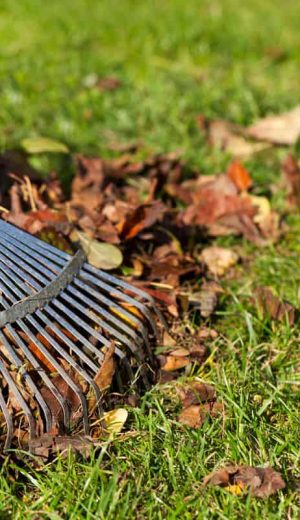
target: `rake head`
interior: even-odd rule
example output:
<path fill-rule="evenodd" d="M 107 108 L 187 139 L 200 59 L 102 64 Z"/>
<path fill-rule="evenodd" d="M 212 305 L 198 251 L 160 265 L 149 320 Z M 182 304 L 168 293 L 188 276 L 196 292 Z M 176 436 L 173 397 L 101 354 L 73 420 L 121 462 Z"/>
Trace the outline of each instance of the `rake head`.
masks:
<path fill-rule="evenodd" d="M 70 431 L 73 413 L 71 403 L 77 403 L 77 415 L 87 435 L 90 431 L 89 395 L 93 394 L 93 403 L 99 408 L 98 416 L 101 417 L 103 393 L 97 381 L 107 352 L 112 346 L 118 363 L 115 375 L 117 389 L 121 392 L 128 387 L 129 381 L 136 381 L 147 387 L 149 383 L 149 367 L 153 362 L 151 339 L 156 333 L 154 314 L 160 315 L 149 295 L 125 282 L 88 264 L 82 251 L 78 251 L 73 257 L 4 221 L 0 221 L 0 411 L 0 437 L 6 450 L 11 444 L 17 430 L 28 431 L 28 441 L 44 433 L 55 432 L 62 433 Z"/>

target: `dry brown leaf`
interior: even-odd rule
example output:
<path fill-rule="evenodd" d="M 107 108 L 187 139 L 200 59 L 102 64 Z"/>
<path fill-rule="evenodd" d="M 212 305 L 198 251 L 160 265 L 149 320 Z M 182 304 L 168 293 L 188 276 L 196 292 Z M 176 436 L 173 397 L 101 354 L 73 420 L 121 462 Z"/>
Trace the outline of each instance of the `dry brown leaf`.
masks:
<path fill-rule="evenodd" d="M 246 466 L 230 465 L 211 473 L 203 479 L 203 486 L 210 485 L 219 486 L 223 487 L 232 493 L 240 495 L 242 490 L 246 492 L 250 491 L 252 496 L 262 498 L 266 498 L 280 490 L 285 488 L 285 483 L 280 473 L 269 467 L 265 468 L 261 468 Z M 236 487 L 236 486 L 240 488 L 240 492 Z"/>
<path fill-rule="evenodd" d="M 48 460 L 52 455 L 56 456 L 58 452 L 66 457 L 69 450 L 76 454 L 80 454 L 87 458 L 89 457 L 95 444 L 90 437 L 77 435 L 68 436 L 52 435 L 48 433 L 33 439 L 29 440 L 29 447 L 31 452 L 36 456 L 44 460 Z"/>
<path fill-rule="evenodd" d="M 186 367 L 190 362 L 190 360 L 186 357 L 178 357 L 174 355 L 169 355 L 167 356 L 159 356 L 160 366 L 161 364 L 161 370 L 166 372 L 171 371 L 175 371 L 182 368 Z"/>
<path fill-rule="evenodd" d="M 181 424 L 183 424 L 192 428 L 200 428 L 203 424 L 206 415 L 203 411 L 203 407 L 200 405 L 191 405 L 187 407 L 183 409 L 183 410 L 180 414 L 178 420 Z"/>
<path fill-rule="evenodd" d="M 263 118 L 259 120 L 248 128 L 247 133 L 250 137 L 260 140 L 279 145 L 294 145 L 297 141 L 300 135 L 300 106 L 297 106 L 289 111 L 276 115 Z"/>
<path fill-rule="evenodd" d="M 268 315 L 271 319 L 283 322 L 287 320 L 290 325 L 294 324 L 296 316 L 296 310 L 294 306 L 288 302 L 280 300 L 273 292 L 272 288 L 263 286 L 255 289 L 254 293 L 257 306 L 259 311 L 263 316 Z"/>
<path fill-rule="evenodd" d="M 184 385 L 178 388 L 178 393 L 182 402 L 183 407 L 185 408 L 191 405 L 205 403 L 209 401 L 216 401 L 216 393 L 214 387 L 208 384 L 199 382 L 194 380 L 192 383 Z"/>
<path fill-rule="evenodd" d="M 197 381 L 194 381 L 176 388 L 178 394 L 182 402 L 183 408 L 179 416 L 178 421 L 183 424 L 192 428 L 200 428 L 207 417 L 214 417 L 223 412 L 223 405 L 217 402 L 215 389 L 210 385 L 205 383 L 201 383 Z"/>
<path fill-rule="evenodd" d="M 226 152 L 237 158 L 247 158 L 269 147 L 264 143 L 259 143 L 246 140 L 242 134 L 244 129 L 224 120 L 215 120 L 208 123 L 208 140 L 209 144 Z"/>
<path fill-rule="evenodd" d="M 94 378 L 94 380 L 100 390 L 103 391 L 107 390 L 111 385 L 114 374 L 116 369 L 116 365 L 114 357 L 115 346 L 113 342 L 110 347 L 105 351 L 103 360 L 102 360 L 100 368 Z"/>
<path fill-rule="evenodd" d="M 231 267 L 236 264 L 238 260 L 238 256 L 233 250 L 226 248 L 216 246 L 212 246 L 203 249 L 201 253 L 200 258 L 206 265 L 208 269 L 213 275 L 217 276 L 221 276 Z"/>
<path fill-rule="evenodd" d="M 288 202 L 292 205 L 299 206 L 300 202 L 300 169 L 297 161 L 295 157 L 290 153 L 285 159 L 282 166 L 283 188 L 287 191 Z"/>
<path fill-rule="evenodd" d="M 200 310 L 200 314 L 204 317 L 208 317 L 212 314 L 216 307 L 218 302 L 218 295 L 224 292 L 220 285 L 212 281 L 204 282 L 200 291 L 189 295 L 189 302 L 192 307 Z"/>

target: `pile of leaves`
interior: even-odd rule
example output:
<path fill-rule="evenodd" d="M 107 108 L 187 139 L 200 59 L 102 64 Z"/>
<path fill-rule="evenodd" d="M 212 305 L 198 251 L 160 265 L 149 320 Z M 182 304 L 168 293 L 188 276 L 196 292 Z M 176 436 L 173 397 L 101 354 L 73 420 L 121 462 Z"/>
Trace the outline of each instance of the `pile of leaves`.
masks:
<path fill-rule="evenodd" d="M 123 271 L 166 306 L 173 317 L 178 317 L 180 310 L 190 308 L 195 300 L 199 302 L 200 278 L 205 289 L 205 280 L 217 279 L 239 260 L 235 251 L 209 246 L 209 237 L 232 235 L 241 235 L 257 245 L 262 246 L 278 239 L 280 232 L 280 220 L 278 215 L 271 207 L 269 200 L 252 194 L 253 182 L 247 169 L 238 161 L 231 162 L 225 172 L 217 175 L 204 175 L 187 167 L 177 154 L 157 155 L 142 161 L 137 159 L 136 153 L 126 153 L 115 159 L 88 158 L 81 155 L 76 156 L 76 170 L 69 197 L 64 194 L 60 181 L 53 172 L 44 182 L 14 174 L 9 176 L 12 182 L 9 191 L 9 204 L 2 210 L 2 218 L 68 251 L 73 250 L 78 242 L 87 252 L 91 263 L 103 269 L 114 269 L 121 266 Z M 207 316 L 211 312 L 204 308 L 202 314 Z M 217 295 L 218 291 L 209 287 L 209 291 Z"/>
<path fill-rule="evenodd" d="M 152 156 L 142 160 L 139 148 L 132 145 L 116 159 L 105 159 L 80 155 L 74 156 L 75 172 L 69 194 L 65 193 L 57 175 L 52 171 L 45 180 L 30 169 L 18 168 L 18 163 L 3 158 L 4 172 L 0 189 L 2 218 L 40 237 L 55 246 L 72 253 L 79 246 L 85 250 L 91 263 L 99 268 L 112 270 L 148 292 L 162 308 L 169 321 L 169 332 L 163 331 L 159 350 L 160 380 L 165 383 L 175 378 L 184 370 L 188 375 L 195 364 L 203 363 L 207 355 L 207 344 L 216 338 L 218 332 L 206 326 L 196 329 L 189 326 L 188 315 L 196 312 L 204 319 L 211 315 L 224 291 L 219 280 L 239 262 L 238 249 L 221 247 L 211 244 L 211 238 L 230 235 L 241 236 L 260 247 L 276 241 L 282 233 L 280 217 L 267 198 L 255 195 L 253 183 L 250 173 L 238 158 L 229 162 L 225 172 L 207 176 L 188 167 L 177 153 Z M 204 421 L 224 413 L 223 403 L 218 400 L 213 387 L 196 380 L 176 389 L 182 408 L 177 420 L 185 427 L 200 428 Z M 294 320 L 294 310 L 285 302 L 281 302 L 265 288 L 256 293 L 259 310 L 268 313 L 273 319 L 282 319 L 288 310 L 290 319 Z M 287 180 L 289 203 L 294 204 L 300 198 L 298 162 L 290 155 L 284 163 L 283 174 Z M 55 434 L 34 441 L 34 450 L 47 458 L 51 452 L 70 444 L 70 440 Z M 238 477 L 240 470 L 230 467 L 221 483 L 225 487 L 238 486 L 240 495 L 245 484 Z M 88 452 L 100 430 L 96 426 L 93 438 L 87 439 L 75 438 L 71 446 L 82 453 Z M 109 356 L 98 377 L 108 388 L 112 380 L 115 368 Z M 267 495 L 270 491 L 258 491 L 265 485 L 263 470 L 257 469 L 259 480 L 255 481 L 255 496 Z M 204 483 L 215 483 L 215 478 L 208 477 Z M 281 489 L 283 485 L 280 479 L 276 489 Z M 124 409 L 119 424 L 123 425 Z M 209 138 L 213 139 L 211 124 Z"/>

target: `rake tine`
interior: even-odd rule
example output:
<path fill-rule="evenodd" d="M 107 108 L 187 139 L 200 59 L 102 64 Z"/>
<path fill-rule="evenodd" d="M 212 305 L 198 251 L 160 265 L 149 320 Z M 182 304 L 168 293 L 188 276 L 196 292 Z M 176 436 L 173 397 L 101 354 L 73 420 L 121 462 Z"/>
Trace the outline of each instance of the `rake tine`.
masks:
<path fill-rule="evenodd" d="M 137 333 L 125 324 L 101 307 L 96 305 L 96 304 L 81 293 L 78 292 L 73 286 L 69 285 L 67 290 L 89 305 L 95 308 L 99 314 L 103 316 L 120 328 L 130 336 L 133 342 L 140 346 L 143 339 L 149 348 L 149 343 L 146 334 L 145 328 L 142 322 L 132 315 L 124 310 L 121 306 L 117 306 L 116 303 L 90 287 L 75 279 L 74 284 L 83 290 L 89 291 L 89 293 L 103 303 L 116 308 L 122 316 L 126 317 L 131 321 L 140 326 L 140 331 L 142 335 L 141 340 L 138 336 Z M 32 251 L 23 244 L 16 244 L 16 247 L 21 251 L 27 253 L 30 257 L 32 265 L 41 272 L 51 279 L 53 279 L 53 273 L 50 268 L 54 269 L 56 266 L 51 262 L 47 262 L 47 266 L 37 263 L 32 255 L 33 255 Z M 111 328 L 107 322 L 96 321 L 99 325 L 105 328 L 121 341 L 132 349 L 132 342 L 130 342 L 122 336 L 116 333 L 115 329 Z M 23 257 L 19 255 L 21 260 Z M 41 281 L 41 277 L 37 278 Z"/>
<path fill-rule="evenodd" d="M 28 372 L 24 367 L 21 360 L 12 347 L 3 333 L 0 330 L 0 339 L 2 343 L 6 349 L 11 359 L 24 378 L 30 388 L 37 399 L 38 403 L 43 411 L 45 417 L 46 427 L 46 431 L 50 430 L 52 426 L 52 419 L 51 412 L 49 408 L 43 398 L 41 393 Z M 8 327 L 9 332 L 11 333 L 11 327 Z"/>
<path fill-rule="evenodd" d="M 6 248 L 5 242 L 2 243 L 0 238 L 0 244 L 3 246 L 2 251 L 6 257 L 5 259 L 0 253 L 0 258 L 8 265 L 13 266 L 13 269 L 22 276 L 22 272 L 18 266 L 20 266 L 25 270 L 26 270 L 41 282 L 47 285 L 48 281 L 44 276 L 33 270 L 31 266 L 24 261 L 18 252 L 16 252 L 14 246 L 9 246 Z M 55 303 L 58 308 L 63 311 L 66 310 L 67 315 L 78 325 L 80 325 L 100 341 L 106 346 L 110 346 L 110 341 L 108 340 L 102 335 L 96 331 L 71 311 L 70 308 L 65 309 L 61 302 L 55 299 L 51 303 Z M 65 292 L 61 292 L 60 296 L 74 307 L 85 315 L 86 315 L 86 311 L 84 307 L 74 300 L 69 297 Z M 27 275 L 27 281 L 37 290 L 41 289 L 35 280 Z M 128 339 L 121 335 L 116 331 L 112 332 L 126 344 L 130 347 L 130 343 Z M 18 265 L 9 257 L 9 252 L 5 252 L 5 248 L 14 253 L 18 258 Z M 98 324 L 107 327 L 106 323 L 97 319 L 97 321 L 92 313 L 89 317 L 94 319 Z M 125 355 L 118 349 L 116 349 L 116 355 L 117 353 L 122 359 Z M 94 305 L 91 299 L 89 304 Z M 38 265 L 36 261 L 32 265 Z"/>
<path fill-rule="evenodd" d="M 50 307 L 50 303 L 43 308 L 58 321 L 64 325 L 67 329 L 69 328 L 71 333 L 73 333 L 76 338 L 82 341 L 85 346 L 91 350 L 92 350 L 93 354 L 100 358 L 101 361 L 103 358 L 103 354 L 99 351 L 89 342 L 75 329 L 67 322 L 54 310 Z M 15 277 L 16 282 L 18 277 L 22 281 L 22 272 L 16 264 L 7 258 L 4 258 L 5 264 L 10 270 L 7 276 L 11 276 Z M 51 303 L 55 303 L 59 306 L 60 310 L 70 317 L 72 317 L 76 324 L 79 322 L 77 316 L 73 314 L 70 310 L 61 305 L 61 304 L 58 300 L 54 299 Z M 37 292 L 41 289 L 41 285 L 39 284 L 30 277 L 29 276 L 27 282 L 29 281 L 31 285 Z M 0 268 L 3 273 L 7 273 L 7 269 L 3 264 Z M 29 294 L 31 293 L 27 284 L 25 287 Z M 0 252 L 0 260 L 4 260 L 2 255 Z M 22 283 L 22 288 L 24 288 L 24 282 Z M 108 345 L 108 341 L 106 344 Z"/>
<path fill-rule="evenodd" d="M 72 350 L 88 364 L 95 373 L 98 369 L 96 365 L 86 356 L 84 352 L 77 347 L 64 333 L 49 320 L 45 314 L 39 310 L 36 310 L 36 316 L 38 317 L 55 332 L 57 336 L 61 337 L 61 338 L 69 347 Z M 17 275 L 7 268 L 0 266 L 0 271 L 7 276 L 5 279 L 7 283 L 12 288 L 10 280 L 14 281 L 17 287 L 29 294 L 31 293 L 29 289 L 24 285 L 21 279 Z M 60 316 L 57 315 L 57 318 L 60 319 Z M 1 259 L 1 253 L 0 256 Z"/>
<path fill-rule="evenodd" d="M 83 412 L 83 417 L 85 430 L 88 434 L 89 429 L 88 422 L 88 413 L 86 400 L 84 395 L 81 391 L 55 359 L 48 351 L 46 348 L 37 338 L 23 322 L 22 320 L 18 320 L 22 329 L 39 349 L 45 357 L 69 385 L 80 400 Z M 25 319 L 34 326 L 38 333 L 40 333 L 55 349 L 63 358 L 67 360 L 70 365 L 94 388 L 94 383 L 92 379 L 73 359 L 57 342 L 54 338 L 47 333 L 46 330 L 41 327 L 33 316 L 34 315 L 30 315 Z M 25 295 L 14 286 L 13 288 L 9 279 L 5 275 L 1 278 L 20 299 Z M 96 392 L 96 398 L 100 397 Z M 76 350 L 75 344 L 74 346 Z"/>
<path fill-rule="evenodd" d="M 0 360 L 0 371 L 11 389 L 17 400 L 21 405 L 24 413 L 28 421 L 29 425 L 29 435 L 32 440 L 35 436 L 35 421 L 31 411 L 28 406 L 17 386 L 13 380 L 9 372 Z"/>
<path fill-rule="evenodd" d="M 36 316 L 40 318 L 57 336 L 61 338 L 66 345 L 73 351 L 97 374 L 98 368 L 90 358 L 89 358 L 57 327 L 39 310 L 36 311 Z M 93 380 L 79 365 L 74 363 L 73 358 L 63 351 L 54 339 L 43 330 L 37 329 L 56 349 L 80 374 L 88 382 L 95 392 L 97 403 L 100 403 L 101 397 L 100 390 Z M 30 290 L 22 285 L 22 280 L 17 277 L 14 273 L 10 272 L 11 273 L 6 273 L 16 284 L 20 288 L 30 293 Z M 6 282 L 10 284 L 10 288 L 12 289 L 9 278 L 5 277 Z M 0 267 L 3 273 L 5 273 L 5 269 Z"/>
<path fill-rule="evenodd" d="M 143 380 L 145 388 L 150 387 L 146 371 L 146 363 L 153 360 L 153 353 L 150 347 L 150 338 L 158 333 L 152 311 L 165 323 L 151 295 L 119 279 L 88 264 L 81 249 L 72 256 L 7 223 L 0 220 L 0 308 L 0 344 L 4 345 L 0 353 L 0 374 L 8 383 L 11 393 L 18 402 L 29 423 L 30 437 L 35 435 L 35 418 L 30 408 L 33 397 L 44 419 L 44 427 L 48 432 L 53 426 L 53 421 L 57 422 L 58 416 L 41 389 L 40 383 L 51 392 L 59 404 L 64 426 L 69 428 L 71 408 L 71 402 L 51 379 L 51 372 L 58 374 L 75 395 L 80 406 L 85 434 L 89 434 L 89 424 L 87 388 L 94 391 L 101 416 L 102 392 L 94 380 L 95 375 L 101 370 L 105 349 L 110 347 L 113 340 L 115 347 L 115 354 L 120 360 L 115 376 L 121 390 L 126 372 L 133 383 Z M 13 437 L 14 417 L 10 415 L 5 399 L 6 391 L 0 394 L 0 406 L 7 426 L 6 447 Z M 25 383 L 31 396 L 27 405 L 27 394 L 21 392 L 21 382 Z M 7 366 L 10 361 L 17 371 L 10 374 Z M 36 377 L 31 376 L 31 370 L 36 371 Z M 88 385 L 83 391 L 83 381 Z"/>
<path fill-rule="evenodd" d="M 51 303 L 58 307 L 58 308 L 78 325 L 79 325 L 83 328 L 98 340 L 105 346 L 109 347 L 110 343 L 104 336 L 100 334 L 86 323 L 68 307 L 68 308 L 63 304 L 56 298 L 54 298 Z M 8 256 L 4 258 L 0 252 L 0 258 L 5 261 L 6 265 L 19 274 L 20 277 L 24 276 L 25 273 L 17 266 L 21 265 L 25 269 L 27 268 L 27 264 L 19 258 L 17 265 L 15 261 L 8 257 L 9 253 L 5 253 L 2 247 L 2 252 Z M 27 278 L 26 280 L 37 292 L 41 289 L 41 285 L 36 282 L 32 277 L 27 274 Z M 46 278 L 42 276 L 35 272 L 36 277 L 42 282 L 47 282 Z M 117 352 L 121 358 L 125 355 L 116 349 L 116 354 Z M 28 270 L 32 271 L 29 265 Z M 71 301 L 73 305 L 73 300 L 71 300 Z"/>
<path fill-rule="evenodd" d="M 36 261 L 36 257 L 33 251 L 25 245 L 17 242 L 15 243 L 13 239 L 9 238 L 8 241 L 12 246 L 16 248 L 30 256 L 31 265 L 32 265 L 43 274 L 47 275 L 51 279 L 53 279 L 53 275 L 57 270 L 57 266 L 50 261 L 41 265 L 41 263 Z M 75 285 L 76 285 L 82 289 L 90 292 L 93 291 L 93 296 L 95 296 L 101 301 L 110 305 L 116 306 L 116 303 L 102 295 L 102 294 L 92 290 L 92 288 L 76 279 L 74 281 Z M 137 318 L 133 315 L 127 312 L 120 306 L 117 307 L 120 313 L 125 316 L 125 311 L 127 317 L 133 322 L 143 326 L 142 322 Z M 105 315 L 105 311 L 99 307 L 98 312 L 103 314 L 105 317 L 109 317 L 110 321 L 113 321 L 113 317 L 109 315 Z M 69 285 L 69 291 L 75 294 L 75 288 Z M 135 305 L 136 301 L 128 300 L 128 302 Z M 106 285 L 101 288 L 107 288 L 108 292 L 111 288 Z M 122 322 L 121 326 L 123 330 L 129 330 L 124 328 L 124 324 Z M 61 261 L 61 265 L 65 265 L 65 261 Z M 20 259 L 24 258 L 19 254 Z M 91 302 L 92 306 L 95 303 Z M 124 298 L 124 295 L 121 296 Z M 134 337 L 131 338 L 135 339 Z"/>
<path fill-rule="evenodd" d="M 64 398 L 59 392 L 52 382 L 50 378 L 47 374 L 43 368 L 38 362 L 35 357 L 22 339 L 12 327 L 8 324 L 7 329 L 8 331 L 18 346 L 22 351 L 30 363 L 36 371 L 43 381 L 43 382 L 49 389 L 59 403 L 62 409 L 64 418 L 64 423 L 69 426 L 69 413 L 68 409 L 67 404 Z"/>
<path fill-rule="evenodd" d="M 138 288 L 131 285 L 124 281 L 119 279 L 86 263 L 85 263 L 83 268 L 87 271 L 92 273 L 97 276 L 102 280 L 105 280 L 111 283 L 114 287 L 118 286 L 123 288 L 145 300 L 149 304 L 165 327 L 167 328 L 167 325 L 161 313 L 157 307 L 152 296 Z M 59 250 L 48 244 L 41 241 L 35 237 L 28 234 L 28 240 L 26 240 L 27 245 L 34 248 L 35 252 L 40 251 L 46 258 L 47 256 L 61 265 L 62 263 L 70 260 L 71 256 L 63 251 Z M 155 333 L 156 331 L 156 326 L 146 305 L 133 299 L 130 303 L 134 306 L 138 307 L 150 323 Z M 17 239 L 23 233 L 25 233 L 10 225 L 13 229 L 11 236 L 16 236 Z M 119 296 L 123 299 L 126 295 L 120 292 Z"/>
<path fill-rule="evenodd" d="M 13 424 L 12 417 L 9 412 L 5 401 L 1 390 L 0 392 L 0 407 L 4 416 L 6 423 L 7 427 L 7 431 L 6 438 L 4 445 L 4 451 L 8 449 L 10 447 L 13 436 L 14 429 L 13 428 Z"/>
<path fill-rule="evenodd" d="M 34 368 L 39 374 L 43 381 L 57 399 L 63 411 L 64 421 L 65 425 L 69 426 L 69 414 L 67 404 L 65 400 L 61 395 L 53 384 L 51 380 L 36 359 L 25 343 L 12 327 L 8 324 L 7 329 L 17 344 L 29 361 Z M 11 293 L 6 290 L 7 297 L 11 297 Z M 0 286 L 1 290 L 5 289 L 2 284 Z"/>

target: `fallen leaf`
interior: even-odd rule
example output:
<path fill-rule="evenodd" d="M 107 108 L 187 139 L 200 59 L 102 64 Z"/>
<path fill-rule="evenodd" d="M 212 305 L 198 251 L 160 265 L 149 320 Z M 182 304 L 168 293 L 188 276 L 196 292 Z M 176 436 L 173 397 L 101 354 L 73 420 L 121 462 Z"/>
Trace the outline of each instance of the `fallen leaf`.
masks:
<path fill-rule="evenodd" d="M 68 436 L 52 435 L 47 433 L 33 439 L 29 440 L 29 449 L 35 456 L 47 461 L 52 456 L 56 456 L 58 452 L 65 456 L 66 456 L 70 449 L 74 454 L 79 454 L 87 458 L 89 457 L 95 444 L 91 438 L 87 436 L 76 435 Z"/>
<path fill-rule="evenodd" d="M 293 325 L 295 321 L 296 317 L 296 310 L 294 306 L 287 301 L 279 299 L 274 293 L 272 288 L 267 287 L 263 286 L 261 287 L 257 287 L 254 292 L 255 300 L 258 307 L 259 312 L 264 316 L 268 315 L 271 319 L 283 322 L 288 321 L 289 325 Z"/>
<path fill-rule="evenodd" d="M 253 497 L 266 498 L 274 494 L 278 491 L 285 488 L 285 483 L 280 473 L 270 467 L 262 468 L 247 466 L 230 465 L 211 473 L 203 479 L 203 486 L 211 485 L 223 487 L 232 493 L 240 495 L 242 490 L 249 491 Z"/>
<path fill-rule="evenodd" d="M 115 346 L 113 342 L 110 347 L 104 352 L 104 357 L 101 363 L 100 368 L 94 378 L 94 380 L 100 390 L 104 391 L 108 389 L 111 385 L 112 381 L 116 368 L 116 364 L 114 358 Z"/>
<path fill-rule="evenodd" d="M 255 223 L 260 224 L 270 215 L 271 211 L 271 206 L 269 200 L 265 197 L 257 196 L 250 194 L 243 194 L 243 198 L 251 203 L 256 209 L 257 210 L 255 216 L 254 214 L 253 220 Z"/>
<path fill-rule="evenodd" d="M 35 138 L 27 138 L 22 140 L 21 143 L 22 148 L 29 154 L 50 153 L 65 153 L 63 154 L 69 153 L 68 147 L 64 144 L 58 141 L 49 138 L 41 137 L 37 137 Z"/>
<path fill-rule="evenodd" d="M 214 387 L 210 385 L 205 383 L 201 383 L 197 381 L 193 381 L 192 383 L 183 385 L 183 386 L 178 388 L 178 393 L 182 402 L 184 408 L 188 407 L 192 405 L 204 403 L 210 401 L 216 401 L 216 393 Z"/>
<path fill-rule="evenodd" d="M 295 157 L 290 153 L 283 162 L 282 169 L 283 184 L 282 188 L 286 190 L 289 204 L 293 206 L 300 206 L 300 169 L 297 161 Z"/>
<path fill-rule="evenodd" d="M 215 389 L 210 384 L 201 383 L 197 381 L 192 381 L 194 382 L 179 386 L 176 389 L 182 403 L 183 408 L 179 416 L 178 421 L 186 426 L 193 428 L 200 428 L 207 417 L 214 417 L 223 412 L 223 405 L 217 402 Z"/>
<path fill-rule="evenodd" d="M 178 420 L 181 424 L 183 424 L 192 428 L 199 428 L 203 425 L 205 418 L 206 414 L 203 413 L 203 408 L 199 405 L 191 405 L 187 407 L 183 409 L 183 410 L 180 414 Z"/>
<path fill-rule="evenodd" d="M 262 143 L 252 142 L 248 140 L 243 136 L 244 130 L 243 128 L 224 120 L 214 120 L 206 122 L 206 130 L 208 138 L 208 143 L 216 148 L 226 152 L 237 158 L 247 158 L 268 148 L 267 143 Z"/>
<path fill-rule="evenodd" d="M 212 246 L 203 249 L 200 256 L 200 260 L 204 262 L 208 269 L 213 275 L 218 276 L 222 276 L 228 269 L 236 264 L 238 260 L 238 256 L 233 250 L 226 248 L 216 246 Z"/>
<path fill-rule="evenodd" d="M 160 366 L 161 364 L 161 369 L 166 372 L 171 371 L 175 371 L 181 368 L 183 368 L 187 366 L 190 362 L 190 360 L 186 357 L 171 355 L 167 356 L 159 356 Z"/>
<path fill-rule="evenodd" d="M 111 434 L 116 434 L 120 433 L 127 419 L 128 415 L 128 413 L 126 409 L 120 408 L 118 409 L 112 410 L 104 413 L 104 419 L 106 427 L 106 430 Z"/>
<path fill-rule="evenodd" d="M 90 238 L 86 233 L 76 230 L 75 230 L 70 234 L 70 239 L 75 242 L 79 242 L 82 248 L 85 252 L 90 263 L 95 267 L 106 270 L 114 269 L 118 267 L 122 264 L 123 258 L 122 254 L 119 248 L 112 244 L 106 243 L 102 243 L 96 240 Z"/>
<path fill-rule="evenodd" d="M 232 494 L 239 496 L 240 496 L 243 494 L 244 490 L 243 486 L 242 486 L 239 484 L 234 484 L 232 485 L 226 486 L 224 489 Z"/>
<path fill-rule="evenodd" d="M 99 78 L 97 82 L 96 81 L 96 85 L 100 90 L 105 91 L 110 91 L 115 90 L 121 86 L 121 81 L 116 77 L 112 76 L 108 76 L 108 77 Z"/>
<path fill-rule="evenodd" d="M 189 294 L 189 302 L 192 307 L 200 310 L 200 314 L 204 317 L 208 317 L 212 314 L 216 307 L 218 302 L 218 294 L 223 293 L 223 289 L 215 282 L 210 281 L 203 283 L 200 291 L 195 293 Z"/>
<path fill-rule="evenodd" d="M 230 163 L 229 168 L 228 166 L 227 173 L 228 177 L 232 180 L 240 192 L 241 191 L 247 190 L 253 185 L 252 180 L 246 168 L 238 161 L 233 161 L 235 162 Z"/>
<path fill-rule="evenodd" d="M 155 223 L 160 220 L 167 209 L 164 204 L 160 201 L 154 201 L 153 203 L 145 204 L 139 206 L 126 216 L 122 222 L 118 225 L 118 229 L 122 237 L 126 240 L 132 239 L 138 234 L 145 229 L 151 227 Z"/>
<path fill-rule="evenodd" d="M 279 145 L 294 145 L 297 141 L 300 135 L 300 106 L 297 106 L 289 111 L 276 115 L 263 118 L 259 120 L 248 128 L 247 133 L 250 137 L 260 140 Z"/>

